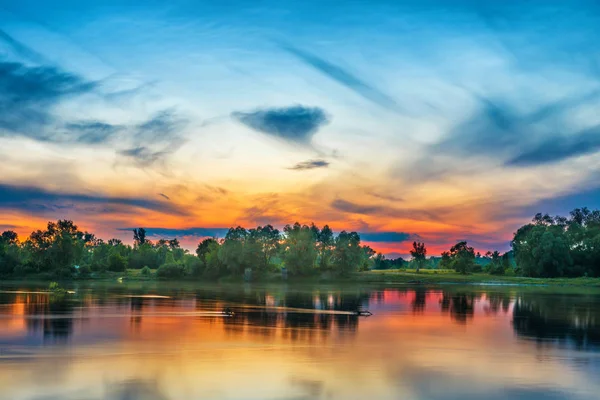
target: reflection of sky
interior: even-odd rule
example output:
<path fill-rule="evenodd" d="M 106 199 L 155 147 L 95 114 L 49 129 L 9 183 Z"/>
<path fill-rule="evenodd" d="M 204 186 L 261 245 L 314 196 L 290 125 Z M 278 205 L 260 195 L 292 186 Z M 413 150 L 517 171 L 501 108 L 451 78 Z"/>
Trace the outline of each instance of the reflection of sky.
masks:
<path fill-rule="evenodd" d="M 32 326 L 29 317 L 53 314 L 43 307 L 32 307 L 31 302 L 48 306 L 47 298 L 26 294 L 4 297 L 0 309 L 0 384 L 3 388 L 0 399 L 123 399 L 126 394 L 169 399 L 192 398 L 237 399 L 397 399 L 447 399 L 508 398 L 541 399 L 553 398 L 593 399 L 600 388 L 593 377 L 598 369 L 594 347 L 576 348 L 546 341 L 542 344 L 515 334 L 513 316 L 514 298 L 539 308 L 542 316 L 546 313 L 545 304 L 563 304 L 560 311 L 571 310 L 574 322 L 582 305 L 594 305 L 593 297 L 555 295 L 554 303 L 547 303 L 548 296 L 528 293 L 492 291 L 476 293 L 453 288 L 442 290 L 397 289 L 363 292 L 319 290 L 303 293 L 258 290 L 234 295 L 209 291 L 197 293 L 179 290 L 175 298 L 149 299 L 89 295 L 81 302 L 77 300 L 62 314 L 72 316 L 71 330 L 64 341 L 30 341 L 43 336 L 43 332 Z M 302 301 L 309 308 L 330 298 L 333 309 L 344 309 L 350 304 L 364 303 L 375 314 L 371 317 L 355 319 L 356 324 L 347 324 L 347 315 L 294 314 L 288 311 Z M 195 316 L 182 316 L 190 312 L 222 309 L 226 304 L 237 308 L 235 318 Z M 275 302 L 289 310 L 272 313 L 255 307 Z M 443 309 L 447 298 L 451 302 L 448 310 Z M 465 319 L 459 313 L 469 314 Z"/>
<path fill-rule="evenodd" d="M 564 212 L 575 206 L 599 207 L 598 197 L 580 195 L 597 188 L 600 64 L 597 54 L 599 11 L 596 1 L 546 2 L 479 2 L 456 0 L 355 1 L 350 4 L 318 1 L 194 2 L 179 0 L 126 1 L 20 0 L 0 3 L 0 228 L 14 228 L 24 236 L 50 219 L 70 218 L 105 237 L 131 238 L 129 233 L 118 229 L 138 226 L 153 227 L 157 236 L 178 236 L 188 246 L 229 226 L 302 222 L 330 223 L 335 230 L 350 229 L 372 234 L 369 244 L 387 253 L 406 253 L 409 242 L 418 235 L 429 244 L 433 255 L 460 239 L 471 239 L 478 250 L 505 249 L 513 231 L 538 211 Z"/>

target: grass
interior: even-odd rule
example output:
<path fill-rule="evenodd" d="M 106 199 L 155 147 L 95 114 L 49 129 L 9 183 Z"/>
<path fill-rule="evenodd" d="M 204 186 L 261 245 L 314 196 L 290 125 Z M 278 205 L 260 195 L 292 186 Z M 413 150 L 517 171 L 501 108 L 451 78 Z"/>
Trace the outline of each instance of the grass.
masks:
<path fill-rule="evenodd" d="M 531 278 L 515 276 L 501 276 L 478 273 L 463 275 L 457 273 L 453 270 L 433 269 L 421 269 L 418 273 L 413 269 L 393 269 L 388 270 L 376 270 L 355 273 L 347 277 L 340 277 L 324 275 L 319 275 L 303 277 L 292 277 L 287 281 L 283 281 L 280 273 L 271 273 L 254 282 L 259 283 L 321 284 L 335 285 L 348 284 L 380 284 L 433 285 L 454 284 L 477 285 L 500 285 L 561 286 L 600 288 L 600 278 L 589 278 L 585 277 L 573 278 Z M 132 282 L 144 282 L 148 281 L 165 282 L 156 278 L 156 270 L 149 270 L 149 274 L 145 274 L 139 269 L 129 269 L 123 272 L 106 272 L 93 275 L 90 280 L 94 281 L 115 282 L 127 281 Z M 232 276 L 227 276 L 219 279 L 218 283 L 224 283 L 238 284 L 243 282 L 242 277 Z M 31 276 L 27 280 L 43 282 L 50 279 L 42 276 Z M 212 284 L 217 283 L 195 279 L 182 279 L 190 282 Z"/>
<path fill-rule="evenodd" d="M 483 273 L 477 273 L 464 275 L 459 274 L 452 270 L 427 270 L 423 269 L 418 273 L 414 270 L 376 270 L 354 274 L 354 278 L 362 282 L 375 283 L 394 283 L 417 284 L 445 284 L 449 283 L 464 284 L 503 284 L 536 285 L 579 286 L 600 287 L 600 278 L 589 278 L 585 277 L 571 278 L 533 278 L 514 276 L 505 276 L 491 275 Z"/>

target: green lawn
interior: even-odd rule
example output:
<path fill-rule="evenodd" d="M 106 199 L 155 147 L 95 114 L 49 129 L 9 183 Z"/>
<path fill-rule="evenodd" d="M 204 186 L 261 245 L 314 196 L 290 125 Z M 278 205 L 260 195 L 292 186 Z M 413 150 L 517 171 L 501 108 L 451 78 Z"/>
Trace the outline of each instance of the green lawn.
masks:
<path fill-rule="evenodd" d="M 452 270 L 439 270 L 423 269 L 418 273 L 414 270 L 376 270 L 358 273 L 354 277 L 358 280 L 363 282 L 384 283 L 431 284 L 456 283 L 481 284 L 513 284 L 536 285 L 590 286 L 595 286 L 600 287 L 600 278 L 588 278 L 584 277 L 574 278 L 530 278 L 514 276 L 498 276 L 481 273 L 477 273 L 465 275 L 459 274 Z"/>

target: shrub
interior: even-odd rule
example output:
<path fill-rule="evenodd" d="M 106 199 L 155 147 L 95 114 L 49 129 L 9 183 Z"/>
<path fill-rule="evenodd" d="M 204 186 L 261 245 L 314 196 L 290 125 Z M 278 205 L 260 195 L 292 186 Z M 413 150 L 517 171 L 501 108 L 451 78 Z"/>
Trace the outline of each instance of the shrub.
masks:
<path fill-rule="evenodd" d="M 489 268 L 489 274 L 494 275 L 503 275 L 505 274 L 505 270 L 503 265 L 500 263 L 490 263 Z"/>
<path fill-rule="evenodd" d="M 187 254 L 183 257 L 185 268 L 186 274 L 194 277 L 198 277 L 202 276 L 204 271 L 204 267 L 203 263 L 200 258 Z"/>
<path fill-rule="evenodd" d="M 147 266 L 145 266 L 141 269 L 140 274 L 143 276 L 150 276 L 151 274 L 151 269 Z"/>
<path fill-rule="evenodd" d="M 126 270 L 127 264 L 125 258 L 118 253 L 113 253 L 109 256 L 108 263 L 108 269 L 109 271 L 118 272 L 123 272 Z"/>
<path fill-rule="evenodd" d="M 157 271 L 156 274 L 158 278 L 172 279 L 177 278 L 182 278 L 185 274 L 185 268 L 182 264 L 174 263 L 167 263 L 160 266 Z"/>

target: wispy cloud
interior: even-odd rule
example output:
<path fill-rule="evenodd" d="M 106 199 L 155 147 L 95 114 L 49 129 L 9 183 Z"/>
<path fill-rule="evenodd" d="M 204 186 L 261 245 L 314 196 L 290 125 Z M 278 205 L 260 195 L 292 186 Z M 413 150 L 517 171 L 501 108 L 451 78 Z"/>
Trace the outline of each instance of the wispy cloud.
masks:
<path fill-rule="evenodd" d="M 170 197 L 163 193 L 159 193 L 157 194 L 165 199 L 170 201 Z"/>
<path fill-rule="evenodd" d="M 172 152 L 163 150 L 158 150 L 156 151 L 144 146 L 140 146 L 131 148 L 117 151 L 117 154 L 130 161 L 137 166 L 141 168 L 145 168 L 154 166 L 158 164 L 164 164 L 165 158 Z"/>
<path fill-rule="evenodd" d="M 34 62 L 41 63 L 46 62 L 45 58 L 40 54 L 17 40 L 6 32 L 0 28 L 0 41 L 1 41 L 7 44 L 15 55 L 29 60 Z"/>
<path fill-rule="evenodd" d="M 565 98 L 542 105 L 529 112 L 520 111 L 517 101 L 493 99 L 478 95 L 473 96 L 478 102 L 478 107 L 474 113 L 452 129 L 438 142 L 426 147 L 424 156 L 410 166 L 410 174 L 406 174 L 408 179 L 421 180 L 436 180 L 449 175 L 472 172 L 472 159 L 484 157 L 496 165 L 502 164 L 514 167 L 528 167 L 559 162 L 576 156 L 600 152 L 599 125 L 576 132 L 572 125 L 571 115 L 575 111 L 600 105 L 600 90 L 594 90 L 589 92 Z"/>
<path fill-rule="evenodd" d="M 577 134 L 569 135 L 571 136 L 554 137 L 548 138 L 541 141 L 532 148 L 524 152 L 509 160 L 506 164 L 510 166 L 532 166 L 546 164 L 561 161 L 573 157 L 594 153 L 600 151 L 600 125 Z"/>
<path fill-rule="evenodd" d="M 19 210 L 29 212 L 41 212 L 41 213 L 71 208 L 75 205 L 80 204 L 103 206 L 115 206 L 139 208 L 160 212 L 173 215 L 186 215 L 187 213 L 182 209 L 168 202 L 163 202 L 137 197 L 113 197 L 104 195 L 90 194 L 72 193 L 53 191 L 31 186 L 20 186 L 4 184 L 0 184 L 0 209 L 4 209 Z"/>
<path fill-rule="evenodd" d="M 304 145 L 310 143 L 312 137 L 318 130 L 322 126 L 328 123 L 329 119 L 325 112 L 321 108 L 315 107 L 307 107 L 300 105 L 281 108 L 272 108 L 250 112 L 236 112 L 232 113 L 233 117 L 245 125 L 254 130 L 294 143 Z"/>
<path fill-rule="evenodd" d="M 358 214 L 370 216 L 383 216 L 393 218 L 406 218 L 414 220 L 434 220 L 439 219 L 443 210 L 424 210 L 408 208 L 397 208 L 376 204 L 361 204 L 338 198 L 330 203 L 330 207 L 335 210 L 350 214 Z"/>
<path fill-rule="evenodd" d="M 301 162 L 289 168 L 289 169 L 298 171 L 316 169 L 322 168 L 326 168 L 331 164 L 327 161 L 323 160 L 309 160 L 307 161 Z"/>
<path fill-rule="evenodd" d="M 56 122 L 53 112 L 56 105 L 65 99 L 91 91 L 96 87 L 96 83 L 87 81 L 76 75 L 51 67 L 42 66 L 38 67 L 31 67 L 17 62 L 0 62 L 0 134 L 24 136 L 39 140 L 51 141 L 55 140 L 54 134 L 46 129 L 47 126 Z"/>
<path fill-rule="evenodd" d="M 355 203 L 341 199 L 336 199 L 331 203 L 331 207 L 337 210 L 348 213 L 359 214 L 363 214 L 367 215 L 380 213 L 383 209 L 383 207 L 376 205 L 363 205 Z"/>
<path fill-rule="evenodd" d="M 111 124 L 95 120 L 93 121 L 86 121 L 74 122 L 65 124 L 66 135 L 73 141 L 84 144 L 95 144 L 104 143 L 111 139 L 115 134 L 125 129 L 123 126 Z"/>
<path fill-rule="evenodd" d="M 130 128 L 133 132 L 133 136 L 130 141 L 131 147 L 117 151 L 118 155 L 132 163 L 136 166 L 142 168 L 146 168 L 160 166 L 164 167 L 167 159 L 170 155 L 179 149 L 185 142 L 182 132 L 187 123 L 187 120 L 177 115 L 174 110 L 169 109 L 157 113 L 144 122 Z"/>
<path fill-rule="evenodd" d="M 303 62 L 325 75 L 353 91 L 362 97 L 379 106 L 395 112 L 399 112 L 400 108 L 393 98 L 389 96 L 343 68 L 315 55 L 289 45 L 281 45 L 281 48 L 293 55 Z"/>
<path fill-rule="evenodd" d="M 176 114 L 174 110 L 169 109 L 158 112 L 146 121 L 140 124 L 135 127 L 135 133 L 136 141 L 143 144 L 148 143 L 157 143 L 164 142 L 171 143 L 175 140 L 179 139 L 181 131 L 185 126 L 187 121 Z"/>

